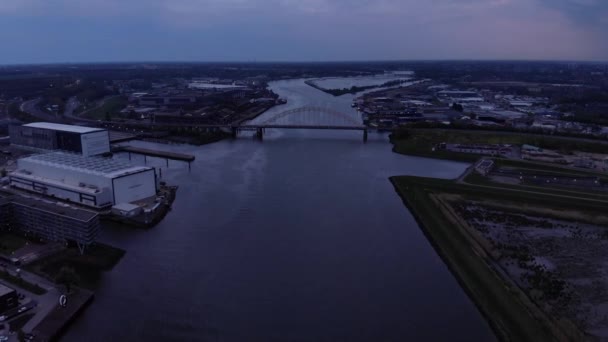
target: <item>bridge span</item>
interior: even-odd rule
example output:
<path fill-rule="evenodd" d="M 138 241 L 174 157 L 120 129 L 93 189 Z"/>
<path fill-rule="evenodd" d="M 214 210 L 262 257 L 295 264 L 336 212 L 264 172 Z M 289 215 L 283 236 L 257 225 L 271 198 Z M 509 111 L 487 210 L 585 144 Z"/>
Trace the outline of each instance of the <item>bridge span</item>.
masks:
<path fill-rule="evenodd" d="M 356 117 L 357 114 L 353 113 L 348 114 L 339 112 L 329 109 L 317 107 L 302 107 L 278 113 L 263 121 L 253 120 L 246 123 L 236 123 L 216 124 L 198 123 L 194 122 L 190 125 L 186 125 L 177 123 L 137 122 L 104 122 L 100 124 L 109 129 L 120 129 L 124 128 L 142 131 L 152 129 L 161 130 L 165 129 L 196 130 L 222 130 L 231 132 L 233 137 L 237 137 L 239 132 L 244 131 L 255 131 L 258 138 L 262 140 L 266 129 L 289 129 L 340 130 L 363 131 L 363 141 L 367 142 L 368 132 L 371 128 L 363 125 L 361 119 Z"/>
<path fill-rule="evenodd" d="M 367 142 L 368 136 L 368 127 L 363 125 L 344 126 L 336 125 L 292 125 L 270 124 L 265 124 L 263 125 L 248 125 L 232 126 L 231 128 L 232 136 L 236 138 L 240 131 L 255 131 L 257 139 L 263 140 L 264 133 L 266 129 L 303 129 L 326 130 L 340 130 L 363 131 L 363 138 L 364 142 Z"/>

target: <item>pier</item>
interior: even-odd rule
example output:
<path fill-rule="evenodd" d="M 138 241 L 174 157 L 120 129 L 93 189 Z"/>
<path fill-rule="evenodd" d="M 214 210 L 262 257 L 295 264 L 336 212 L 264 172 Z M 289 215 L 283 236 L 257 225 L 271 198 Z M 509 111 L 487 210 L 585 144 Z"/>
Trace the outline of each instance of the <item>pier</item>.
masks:
<path fill-rule="evenodd" d="M 75 320 L 78 316 L 94 299 L 94 293 L 88 290 L 75 287 L 73 293 L 67 295 L 67 306 L 61 307 L 58 303 L 51 311 L 32 331 L 35 337 L 32 341 L 39 341 L 43 342 L 56 341 L 67 328 L 71 322 Z"/>

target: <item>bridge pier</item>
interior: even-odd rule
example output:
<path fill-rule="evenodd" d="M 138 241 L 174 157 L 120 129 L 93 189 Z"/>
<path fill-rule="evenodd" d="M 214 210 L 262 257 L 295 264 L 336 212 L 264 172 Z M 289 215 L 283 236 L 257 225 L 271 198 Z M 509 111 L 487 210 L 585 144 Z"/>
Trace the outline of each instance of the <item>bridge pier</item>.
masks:
<path fill-rule="evenodd" d="M 365 129 L 363 131 L 363 139 L 364 143 L 366 143 L 368 139 L 368 131 L 369 130 Z"/>
<path fill-rule="evenodd" d="M 238 128 L 234 126 L 232 127 L 231 128 L 231 132 L 232 138 L 237 138 L 238 132 Z"/>
<path fill-rule="evenodd" d="M 265 128 L 257 128 L 256 131 L 256 138 L 260 140 L 261 141 L 263 141 L 264 129 Z"/>

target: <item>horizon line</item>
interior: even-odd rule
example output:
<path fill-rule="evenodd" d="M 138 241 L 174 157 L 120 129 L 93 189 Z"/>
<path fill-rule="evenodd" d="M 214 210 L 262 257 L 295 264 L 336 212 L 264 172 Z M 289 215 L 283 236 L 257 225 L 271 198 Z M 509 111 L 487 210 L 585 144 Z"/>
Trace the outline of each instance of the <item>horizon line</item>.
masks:
<path fill-rule="evenodd" d="M 357 63 L 414 63 L 437 62 L 515 62 L 519 63 L 523 62 L 534 63 L 578 63 L 601 64 L 608 64 L 608 60 L 591 59 L 585 60 L 557 59 L 487 59 L 483 58 L 477 59 L 457 59 L 395 59 L 377 60 L 373 59 L 367 60 L 278 60 L 212 60 L 205 61 L 187 60 L 148 60 L 98 61 L 58 62 L 34 62 L 0 63 L 0 67 L 13 66 L 42 66 L 65 65 L 84 65 L 123 64 L 334 64 Z"/>

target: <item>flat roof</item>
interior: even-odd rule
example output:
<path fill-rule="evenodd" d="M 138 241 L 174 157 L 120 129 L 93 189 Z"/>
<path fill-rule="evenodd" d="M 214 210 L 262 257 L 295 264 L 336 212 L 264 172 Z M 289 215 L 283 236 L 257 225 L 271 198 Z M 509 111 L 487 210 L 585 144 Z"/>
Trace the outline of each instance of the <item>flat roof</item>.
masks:
<path fill-rule="evenodd" d="M 9 287 L 2 284 L 0 284 L 0 296 L 2 296 L 6 295 L 15 291 L 15 290 Z"/>
<path fill-rule="evenodd" d="M 59 124 L 55 123 L 43 122 L 36 122 L 32 123 L 26 124 L 22 126 L 28 127 L 46 129 L 60 131 L 78 133 L 89 133 L 101 131 L 105 131 L 105 129 L 90 127 L 71 125 Z"/>
<path fill-rule="evenodd" d="M 51 153 L 33 155 L 22 159 L 24 161 L 28 161 L 60 168 L 75 170 L 81 172 L 114 178 L 118 176 L 150 170 L 154 168 L 142 166 L 137 166 L 125 161 L 101 157 L 86 157 L 79 154 L 64 152 L 53 152 Z"/>
<path fill-rule="evenodd" d="M 11 198 L 12 205 L 20 205 L 31 208 L 34 208 L 38 210 L 48 212 L 56 215 L 78 220 L 84 222 L 88 222 L 99 215 L 95 212 L 71 207 L 66 204 L 54 203 L 50 203 L 44 200 L 25 197 L 16 195 Z"/>

